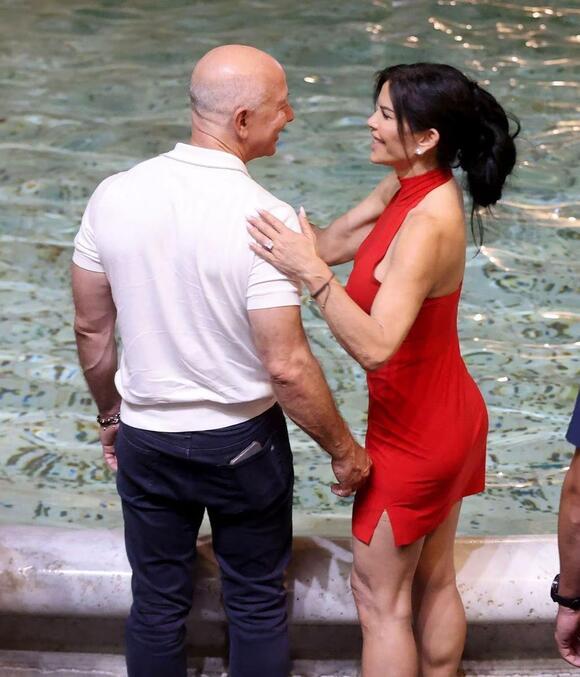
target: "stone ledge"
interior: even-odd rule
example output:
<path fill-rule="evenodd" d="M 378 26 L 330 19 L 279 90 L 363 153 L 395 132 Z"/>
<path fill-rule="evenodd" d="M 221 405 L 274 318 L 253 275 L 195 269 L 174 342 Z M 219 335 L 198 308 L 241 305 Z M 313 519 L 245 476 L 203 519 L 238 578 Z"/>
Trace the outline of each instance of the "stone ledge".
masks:
<path fill-rule="evenodd" d="M 1 526 L 0 531 L 0 616 L 5 629 L 20 623 L 20 647 L 30 645 L 43 617 L 61 620 L 47 625 L 46 641 L 52 632 L 56 638 L 60 621 L 60 644 L 66 644 L 66 635 L 84 619 L 102 627 L 104 621 L 124 618 L 130 606 L 130 576 L 121 530 L 72 530 L 57 528 L 22 526 Z M 504 656 L 521 644 L 541 653 L 552 653 L 552 625 L 556 609 L 548 594 L 550 583 L 558 566 L 556 536 L 458 538 L 455 552 L 459 588 L 464 601 L 469 625 L 468 655 L 478 656 L 491 649 L 493 657 Z M 344 656 L 355 654 L 360 641 L 356 613 L 349 586 L 351 559 L 350 539 L 311 536 L 295 538 L 293 562 L 288 573 L 290 615 L 297 643 L 308 654 L 329 645 L 336 650 L 338 637 L 344 635 Z M 189 625 L 196 628 L 196 644 L 218 646 L 223 637 L 224 614 L 221 607 L 219 575 L 208 535 L 199 540 L 193 611 Z M 199 633 L 202 627 L 214 629 Z"/>
<path fill-rule="evenodd" d="M 126 673 L 123 656 L 102 654 L 52 653 L 0 651 L 0 677 L 72 676 L 77 677 L 126 677 Z M 517 660 L 515 661 L 464 661 L 459 673 L 460 677 L 573 677 L 575 669 L 560 660 Z M 359 660 L 343 661 L 307 661 L 299 660 L 294 662 L 291 677 L 360 677 Z M 190 662 L 188 677 L 223 677 L 227 674 L 223 660 L 218 659 L 201 659 Z"/>

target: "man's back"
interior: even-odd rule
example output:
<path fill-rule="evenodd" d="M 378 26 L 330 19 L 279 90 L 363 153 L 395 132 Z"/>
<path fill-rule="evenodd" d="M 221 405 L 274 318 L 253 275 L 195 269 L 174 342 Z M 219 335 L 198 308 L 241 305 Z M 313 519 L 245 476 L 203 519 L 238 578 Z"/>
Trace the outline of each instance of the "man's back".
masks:
<path fill-rule="evenodd" d="M 300 304 L 296 287 L 274 268 L 260 260 L 250 250 L 245 218 L 259 209 L 273 210 L 290 225 L 298 228 L 294 211 L 251 180 L 244 164 L 232 154 L 178 143 L 175 149 L 104 180 L 90 200 L 75 247 L 75 262 L 106 273 L 117 309 L 123 353 L 115 383 L 123 399 L 122 416 L 132 426 L 162 430 L 189 430 L 196 419 L 204 429 L 226 426 L 259 414 L 274 403 L 270 379 L 258 356 L 251 335 L 247 311 L 268 307 Z"/>
<path fill-rule="evenodd" d="M 244 165 L 253 159 L 274 154 L 279 134 L 293 118 L 284 70 L 271 56 L 247 46 L 233 45 L 213 49 L 197 63 L 191 77 L 192 145 L 180 144 L 171 152 L 103 181 L 91 199 L 75 242 L 72 273 L 76 337 L 80 363 L 99 412 L 100 438 L 106 463 L 117 472 L 117 486 L 122 502 L 127 553 L 132 569 L 133 602 L 126 628 L 127 669 L 130 677 L 186 676 L 185 621 L 192 603 L 192 571 L 198 531 L 206 509 L 211 523 L 214 550 L 221 569 L 223 600 L 229 622 L 230 673 L 239 677 L 288 677 L 290 661 L 284 576 L 292 546 L 292 455 L 282 408 L 329 453 L 339 484 L 333 490 L 343 496 L 352 493 L 368 473 L 369 463 L 364 449 L 357 445 L 337 410 L 323 376 L 303 334 L 297 287 L 251 251 L 246 218 L 261 208 L 270 211 L 298 231 L 296 214 L 252 181 Z M 125 353 L 119 366 L 114 328 L 117 321 Z"/>

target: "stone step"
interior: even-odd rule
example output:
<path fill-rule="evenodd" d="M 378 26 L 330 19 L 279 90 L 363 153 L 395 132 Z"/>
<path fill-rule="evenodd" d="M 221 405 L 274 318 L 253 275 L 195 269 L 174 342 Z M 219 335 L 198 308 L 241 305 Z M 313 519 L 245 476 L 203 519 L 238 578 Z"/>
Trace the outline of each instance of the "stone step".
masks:
<path fill-rule="evenodd" d="M 79 665 L 13 665 L 0 672 L 0 677 L 51 674 L 122 676 L 122 663 L 114 656 L 122 651 L 123 625 L 131 602 L 130 575 L 121 532 L 106 530 L 73 530 L 10 526 L 0 528 L 0 651 L 24 652 L 43 661 L 60 652 L 65 656 L 92 657 L 93 665 L 86 669 Z M 541 665 L 536 660 L 555 657 L 553 626 L 556 609 L 547 592 L 558 562 L 555 536 L 510 537 L 457 539 L 455 551 L 459 588 L 466 608 L 468 631 L 464 656 L 467 661 L 529 659 L 531 666 Z M 305 662 L 296 662 L 296 675 L 356 675 L 361 642 L 360 631 L 349 582 L 352 559 L 350 539 L 314 536 L 294 538 L 294 558 L 288 573 L 290 635 L 293 655 Z M 199 540 L 193 611 L 189 618 L 188 649 L 192 657 L 223 656 L 226 643 L 226 625 L 220 598 L 220 577 L 208 535 Z M 529 674 L 567 674 L 565 664 L 553 663 L 552 672 L 529 672 Z M 528 674 L 520 672 L 473 672 L 466 661 L 466 674 Z M 202 657 L 197 659 L 198 675 L 210 669 Z M 111 655 L 112 667 L 97 668 L 94 661 L 104 661 Z M 484 664 L 475 662 L 476 670 L 488 669 Z M 208 674 L 220 675 L 220 664 Z"/>
<path fill-rule="evenodd" d="M 0 651 L 0 677 L 126 677 L 123 656 L 109 654 L 95 654 L 13 651 Z M 579 674 L 563 661 L 556 659 L 536 659 L 538 660 L 464 661 L 457 677 L 572 677 Z M 299 660 L 294 663 L 292 677 L 359 677 L 358 661 L 309 661 Z M 228 677 L 220 659 L 201 659 L 188 671 L 188 677 Z"/>

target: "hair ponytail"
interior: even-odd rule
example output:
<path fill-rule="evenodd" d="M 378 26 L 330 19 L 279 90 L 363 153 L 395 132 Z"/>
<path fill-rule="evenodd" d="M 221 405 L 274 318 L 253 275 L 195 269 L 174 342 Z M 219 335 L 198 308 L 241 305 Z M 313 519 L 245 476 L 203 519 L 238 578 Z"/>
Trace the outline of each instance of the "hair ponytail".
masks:
<path fill-rule="evenodd" d="M 493 96 L 475 82 L 469 81 L 473 101 L 474 127 L 472 134 L 467 134 L 458 150 L 457 162 L 466 173 L 466 186 L 472 198 L 471 217 L 471 229 L 476 244 L 480 247 L 483 241 L 483 226 L 479 211 L 482 207 L 488 209 L 500 199 L 507 176 L 512 172 L 516 159 L 516 149 L 514 140 L 520 130 L 520 123 L 515 118 L 516 132 L 510 133 L 508 115 Z M 475 233 L 474 223 L 477 223 L 478 238 Z"/>
<path fill-rule="evenodd" d="M 483 241 L 483 228 L 479 210 L 495 204 L 500 199 L 507 176 L 512 172 L 516 159 L 516 149 L 514 140 L 520 130 L 520 123 L 512 117 L 516 125 L 516 132 L 510 133 L 508 115 L 492 95 L 451 65 L 431 63 L 417 63 L 393 66 L 377 73 L 374 92 L 376 101 L 384 84 L 389 81 L 389 90 L 401 136 L 403 132 L 403 122 L 407 123 L 412 132 L 421 132 L 431 128 L 437 129 L 440 137 L 437 147 L 437 159 L 440 166 L 459 166 L 466 171 L 466 187 L 472 198 L 471 219 L 471 228 L 475 243 L 480 247 Z M 479 231 L 476 238 L 475 222 Z"/>

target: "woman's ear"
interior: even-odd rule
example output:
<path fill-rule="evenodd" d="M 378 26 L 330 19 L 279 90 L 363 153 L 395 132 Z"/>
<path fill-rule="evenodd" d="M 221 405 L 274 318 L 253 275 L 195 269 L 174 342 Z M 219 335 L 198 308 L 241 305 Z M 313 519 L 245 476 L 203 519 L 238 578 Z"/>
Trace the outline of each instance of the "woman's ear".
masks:
<path fill-rule="evenodd" d="M 423 154 L 436 147 L 439 142 L 440 136 L 438 130 L 431 128 L 415 136 L 416 146 L 416 154 Z"/>

